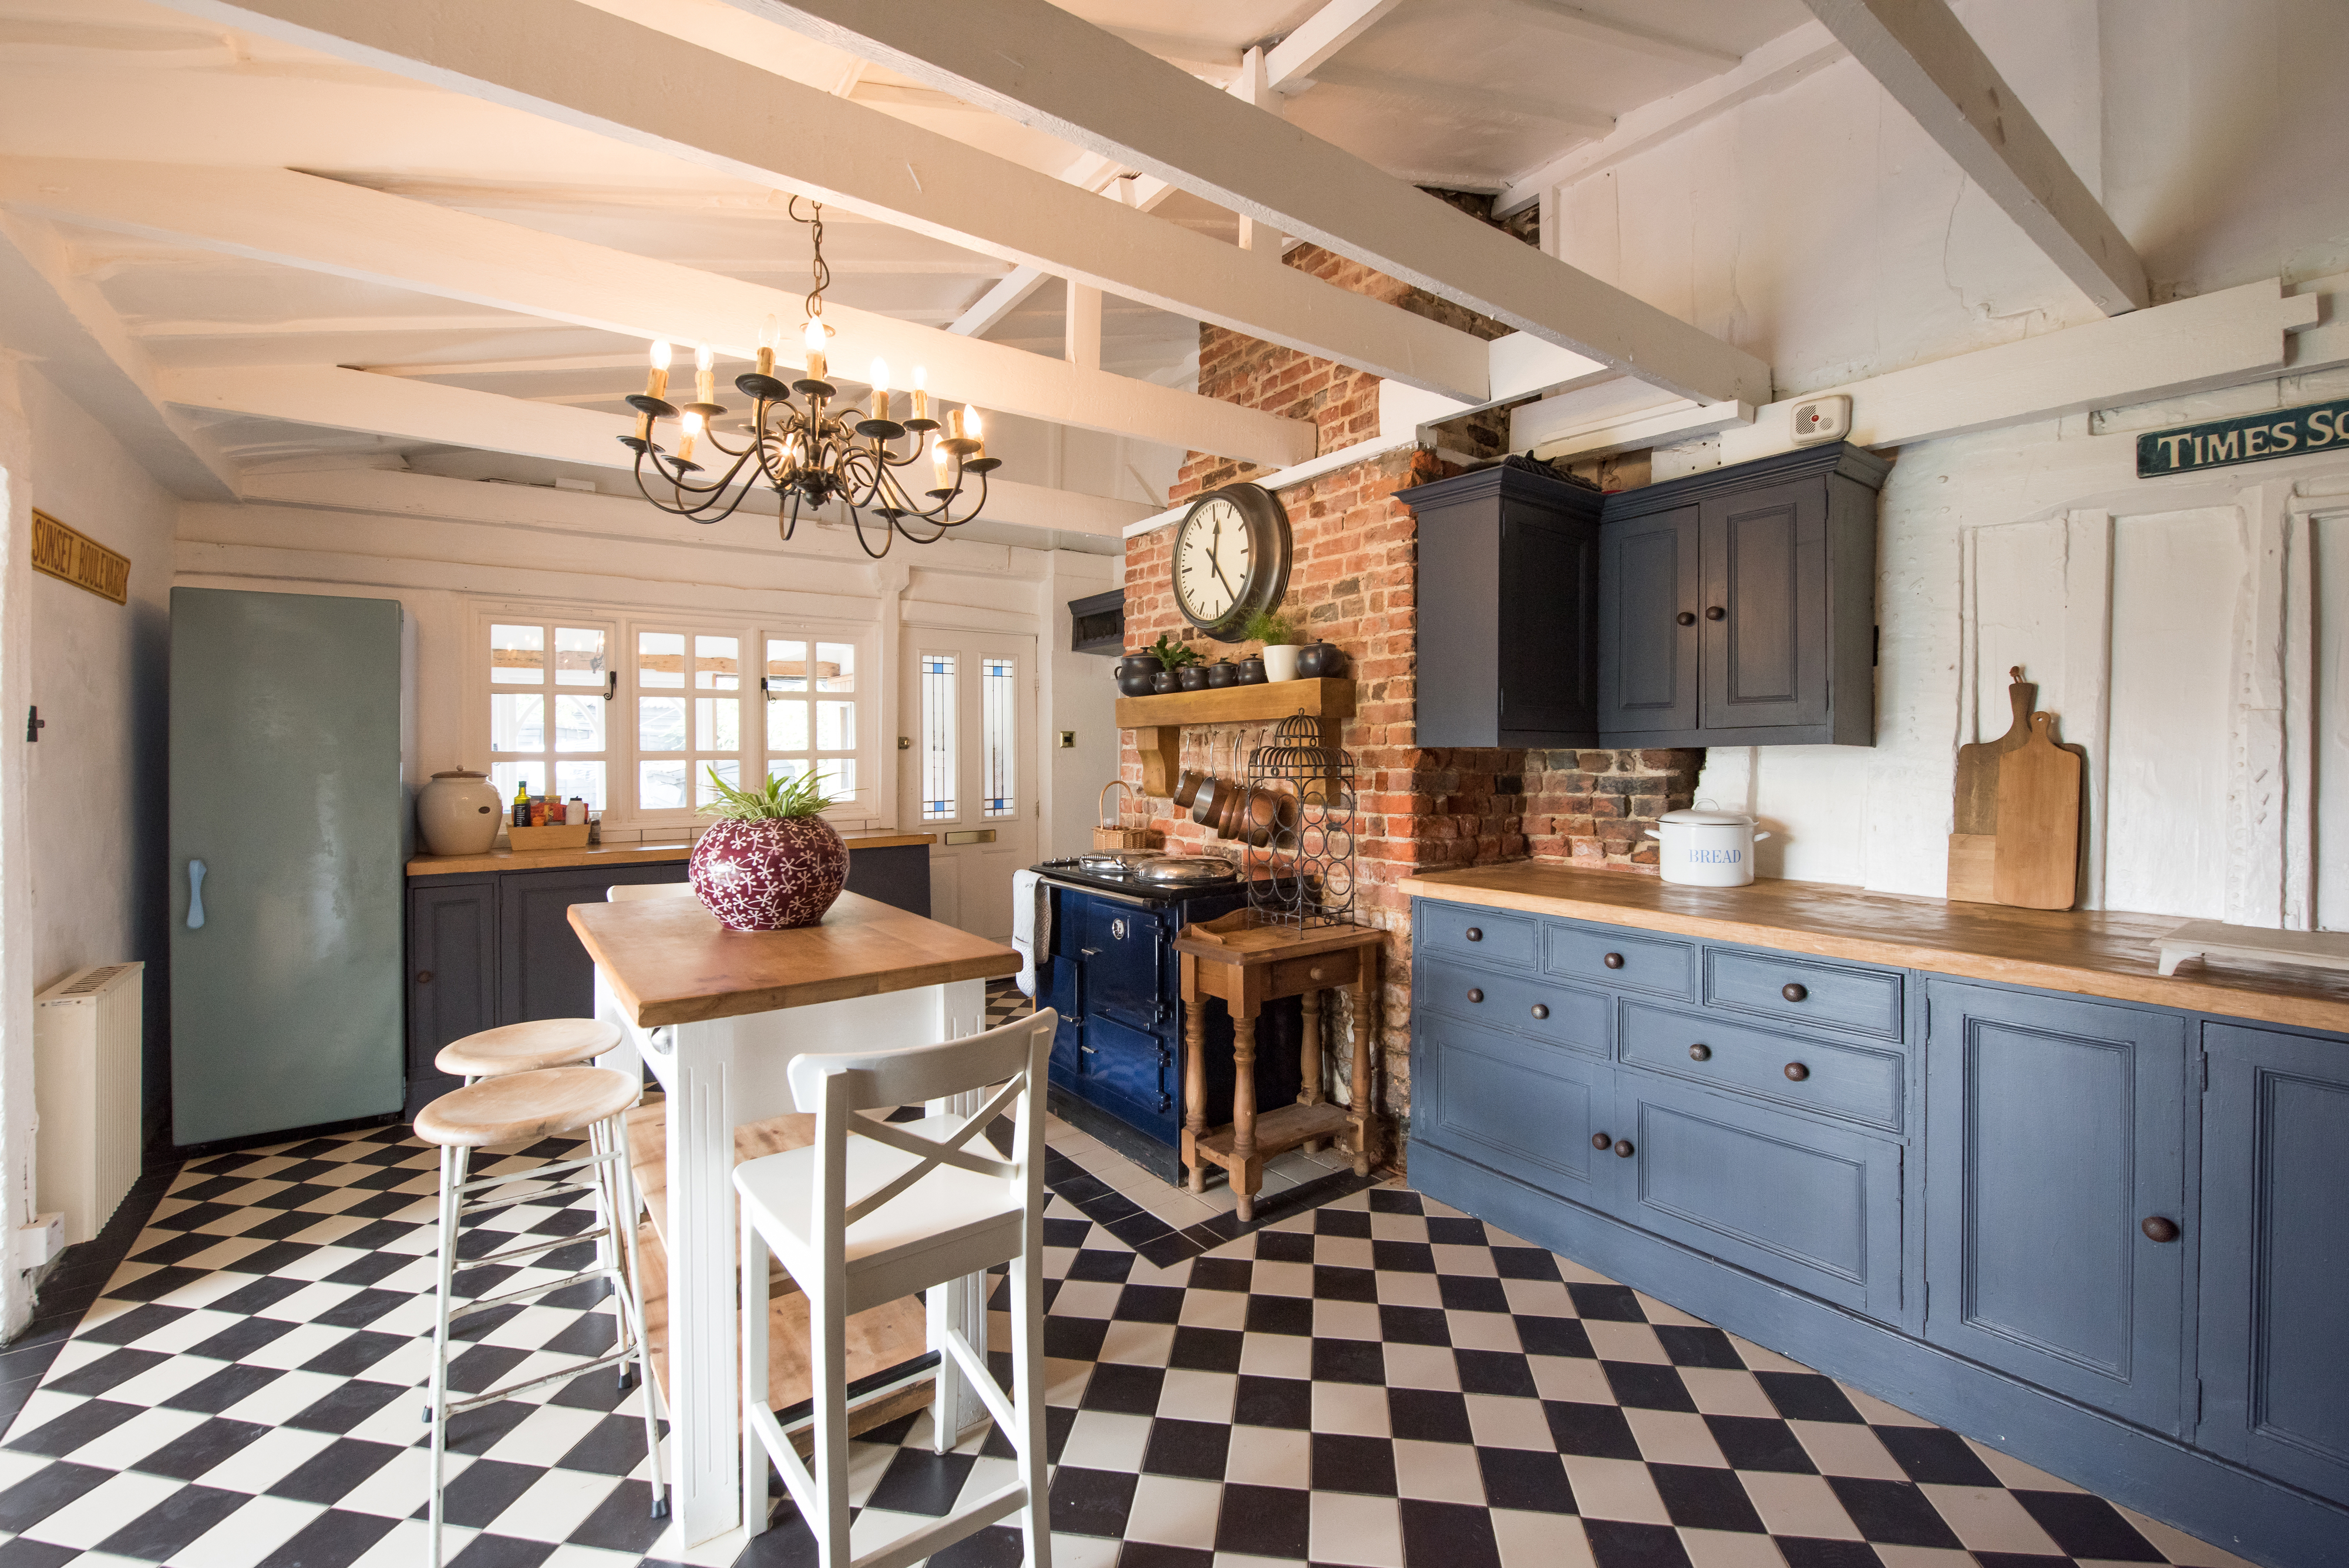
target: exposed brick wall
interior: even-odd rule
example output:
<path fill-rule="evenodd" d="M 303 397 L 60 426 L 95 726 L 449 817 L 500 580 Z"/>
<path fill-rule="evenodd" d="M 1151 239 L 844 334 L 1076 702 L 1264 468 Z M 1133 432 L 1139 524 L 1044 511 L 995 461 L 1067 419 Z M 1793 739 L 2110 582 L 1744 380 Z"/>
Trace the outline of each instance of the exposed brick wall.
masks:
<path fill-rule="evenodd" d="M 1702 752 L 1427 750 L 1414 743 L 1417 521 L 1394 492 L 1460 471 L 1433 452 L 1402 452 L 1349 466 L 1280 493 L 1295 541 L 1292 570 L 1282 608 L 1301 635 L 1338 645 L 1359 685 L 1356 717 L 1342 725 L 1339 742 L 1354 755 L 1357 796 L 1357 919 L 1395 933 L 1386 953 L 1375 1075 L 1378 1100 L 1400 1134 L 1408 1128 L 1411 931 L 1408 903 L 1397 884 L 1415 872 L 1542 857 L 1651 872 L 1655 851 L 1637 833 L 1661 811 L 1688 805 Z M 1214 327 L 1201 327 L 1201 392 L 1316 422 L 1323 452 L 1376 435 L 1378 379 Z M 1189 643 L 1206 659 L 1244 657 L 1256 644 L 1216 644 L 1189 626 L 1174 605 L 1170 580 L 1174 528 L 1163 527 L 1127 542 L 1125 646 L 1140 651 L 1164 634 Z M 1489 338 L 1504 327 L 1314 246 L 1296 247 L 1286 264 Z M 1122 773 L 1136 794 L 1123 822 L 1163 832 L 1169 852 L 1237 855 L 1164 799 L 1141 800 L 1141 763 L 1130 731 L 1122 736 Z M 1231 778 L 1270 725 L 1186 730 L 1181 765 Z M 1173 503 L 1265 472 L 1232 459 L 1192 452 L 1169 496 Z M 1496 455 L 1506 439 L 1506 418 L 1487 415 L 1444 427 L 1446 451 Z M 1342 999 L 1324 1014 L 1338 1064 L 1333 1088 L 1342 1098 L 1356 1024 Z"/>

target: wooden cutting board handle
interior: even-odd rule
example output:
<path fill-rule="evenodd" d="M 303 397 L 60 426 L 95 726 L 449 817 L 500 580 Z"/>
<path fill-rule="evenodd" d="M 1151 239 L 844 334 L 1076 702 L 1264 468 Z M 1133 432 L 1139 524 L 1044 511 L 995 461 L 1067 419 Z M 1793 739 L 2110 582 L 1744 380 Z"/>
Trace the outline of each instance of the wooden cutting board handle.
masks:
<path fill-rule="evenodd" d="M 2030 716 L 2031 732 L 2026 743 L 1999 759 L 1997 831 L 1992 889 L 1997 902 L 2025 908 L 2067 909 L 2075 901 L 2083 767 L 2081 756 L 2055 742 L 2054 713 L 2035 712 Z"/>

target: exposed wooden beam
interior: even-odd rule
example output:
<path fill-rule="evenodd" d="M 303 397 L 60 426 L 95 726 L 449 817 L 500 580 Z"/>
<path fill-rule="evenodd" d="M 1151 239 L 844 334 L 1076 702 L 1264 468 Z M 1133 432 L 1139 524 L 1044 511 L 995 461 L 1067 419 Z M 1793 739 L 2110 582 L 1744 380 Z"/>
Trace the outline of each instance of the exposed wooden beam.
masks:
<path fill-rule="evenodd" d="M 1482 399 L 1483 348 L 1474 337 L 1288 268 L 1260 267 L 1212 237 L 1178 229 L 953 139 L 571 0 L 408 0 L 392 6 L 364 0 L 172 0 L 177 9 L 649 149 L 758 184 L 807 195 L 1016 264 L 1037 266 L 1116 295 L 1447 395 Z M 1218 90 L 1102 32 L 1101 41 L 1219 100 Z"/>
<path fill-rule="evenodd" d="M 1068 286 L 1065 311 L 1065 359 L 1072 366 L 1098 369 L 1102 362 L 1102 296 L 1100 290 L 1072 283 Z"/>
<path fill-rule="evenodd" d="M 728 0 L 829 46 L 848 49 L 1135 168 L 1493 317 L 1701 402 L 1767 400 L 1769 368 L 1753 356 L 1399 182 L 1366 161 L 1193 78 L 1043 0 L 966 0 L 943 7 L 884 5 L 873 0 Z"/>
<path fill-rule="evenodd" d="M 1735 67 L 1741 57 L 1636 25 L 1596 16 L 1561 0 L 1485 0 L 1486 7 L 1516 24 L 1588 44 L 1613 48 L 1715 74 Z"/>
<path fill-rule="evenodd" d="M 1317 71 L 1401 4 L 1401 0 L 1330 0 L 1269 51 L 1266 61 L 1268 84 L 1272 90 L 1293 95 L 1311 87 Z"/>
<path fill-rule="evenodd" d="M 613 469 L 631 469 L 635 456 L 617 439 L 633 430 L 633 419 L 336 367 L 273 366 L 167 370 L 159 377 L 163 397 L 181 406 L 444 445 Z M 1145 504 L 1083 494 L 991 477 L 987 521 L 1110 536 L 1154 510 Z"/>
<path fill-rule="evenodd" d="M 1319 79 L 1325 85 L 1368 92 L 1396 100 L 1437 109 L 1448 114 L 1474 120 L 1557 127 L 1591 139 L 1608 134 L 1616 124 L 1613 116 L 1568 102 L 1532 99 L 1525 96 L 1361 69 L 1340 61 L 1323 67 Z"/>
<path fill-rule="evenodd" d="M 2108 316 L 2144 307 L 2150 299 L 2144 265 L 2131 244 L 1943 0 L 1806 0 L 1812 11 L 1923 129 L 2062 271 Z"/>
<path fill-rule="evenodd" d="M 981 337 L 1018 308 L 1050 278 L 1049 274 L 1035 266 L 1020 266 L 1000 278 L 948 325 L 946 330 L 958 335 Z"/>
<path fill-rule="evenodd" d="M 702 342 L 740 359 L 753 357 L 761 323 L 771 314 L 786 324 L 785 362 L 798 363 L 793 330 L 802 319 L 801 296 L 290 171 L 0 159 L 0 204 L 111 229 L 647 338 Z M 844 376 L 857 376 L 873 355 L 905 369 L 923 365 L 939 395 L 1048 421 L 1270 462 L 1292 462 L 1316 449 L 1316 427 L 1112 373 L 1087 371 L 1016 349 L 832 303 L 827 308 Z"/>
<path fill-rule="evenodd" d="M 179 318 L 135 318 L 125 321 L 128 331 L 140 340 L 167 340 L 251 337 L 263 338 L 329 335 L 427 332 L 470 334 L 489 331 L 545 331 L 548 324 L 542 319 L 504 314 L 451 313 L 305 318 L 264 322 Z"/>

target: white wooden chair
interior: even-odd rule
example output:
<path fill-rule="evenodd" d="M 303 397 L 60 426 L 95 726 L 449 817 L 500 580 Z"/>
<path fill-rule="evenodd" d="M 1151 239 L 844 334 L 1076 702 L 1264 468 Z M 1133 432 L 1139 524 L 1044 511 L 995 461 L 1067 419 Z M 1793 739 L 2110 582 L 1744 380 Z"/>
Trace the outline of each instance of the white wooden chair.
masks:
<path fill-rule="evenodd" d="M 823 1568 L 905 1568 L 1009 1514 L 1019 1513 L 1030 1568 L 1050 1568 L 1050 1532 L 1042 1367 L 1042 1176 L 1047 1059 L 1058 1016 L 1049 1010 L 962 1040 L 857 1055 L 808 1054 L 788 1070 L 798 1108 L 819 1118 L 814 1144 L 737 1166 L 744 1287 L 744 1490 L 756 1535 L 771 1459 L 815 1538 Z M 1014 1384 L 1008 1403 L 988 1370 L 984 1351 L 949 1326 L 941 1348 L 940 1392 L 956 1373 L 967 1378 L 1018 1454 L 1017 1478 L 968 1507 L 858 1559 L 851 1555 L 844 1325 L 852 1314 L 989 1269 L 1009 1262 Z M 814 1466 L 805 1465 L 768 1404 L 767 1262 L 760 1249 L 770 1249 L 807 1293 L 811 1325 L 812 1416 Z M 972 1116 L 940 1115 L 895 1125 L 862 1113 L 988 1089 L 1000 1085 Z M 1016 1122 L 1009 1156 L 1000 1158 L 980 1135 L 1008 1107 Z"/>
<path fill-rule="evenodd" d="M 639 899 L 686 897 L 695 897 L 694 890 L 688 880 L 670 883 L 610 885 L 606 890 L 606 899 L 610 902 L 628 901 Z"/>

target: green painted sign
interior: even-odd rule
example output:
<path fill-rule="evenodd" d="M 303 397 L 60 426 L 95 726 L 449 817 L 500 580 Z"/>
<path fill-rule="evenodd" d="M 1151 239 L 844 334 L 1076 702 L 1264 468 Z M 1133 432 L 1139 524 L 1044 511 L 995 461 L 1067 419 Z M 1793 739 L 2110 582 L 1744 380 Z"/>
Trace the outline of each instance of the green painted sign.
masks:
<path fill-rule="evenodd" d="M 2143 433 L 2137 440 L 2137 476 L 2152 477 L 2296 455 L 2339 446 L 2349 450 L 2349 399 Z"/>

